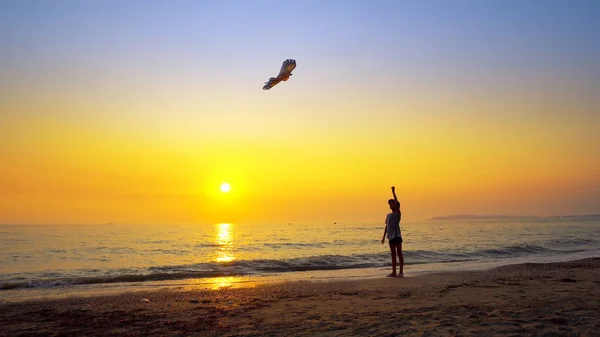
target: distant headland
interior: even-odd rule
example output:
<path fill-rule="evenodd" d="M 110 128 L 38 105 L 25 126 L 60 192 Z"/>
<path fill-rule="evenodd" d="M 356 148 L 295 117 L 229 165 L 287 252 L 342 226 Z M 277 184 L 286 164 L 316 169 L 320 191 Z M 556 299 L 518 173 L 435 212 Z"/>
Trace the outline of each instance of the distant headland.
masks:
<path fill-rule="evenodd" d="M 550 216 L 529 216 L 521 215 L 523 216 L 505 215 L 482 215 L 464 214 L 455 215 L 439 216 L 427 219 L 427 221 L 453 220 L 474 220 L 497 219 L 512 219 L 535 218 L 558 218 L 581 217 L 600 217 L 600 214 L 574 215 Z"/>

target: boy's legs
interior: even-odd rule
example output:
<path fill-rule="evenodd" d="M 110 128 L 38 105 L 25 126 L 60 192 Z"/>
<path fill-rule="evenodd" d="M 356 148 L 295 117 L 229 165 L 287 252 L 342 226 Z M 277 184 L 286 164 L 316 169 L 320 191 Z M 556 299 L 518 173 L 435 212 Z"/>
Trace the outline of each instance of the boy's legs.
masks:
<path fill-rule="evenodd" d="M 398 276 L 399 276 L 403 277 L 403 273 L 404 261 L 402 249 L 402 243 L 400 243 L 396 245 L 397 254 L 399 262 L 399 272 Z M 395 272 L 395 267 L 394 270 Z"/>
<path fill-rule="evenodd" d="M 395 277 L 397 275 L 396 270 L 397 261 L 396 260 L 396 249 L 394 244 L 389 244 L 391 252 L 392 258 L 392 262 L 393 272 L 389 275 L 387 276 L 391 277 Z"/>

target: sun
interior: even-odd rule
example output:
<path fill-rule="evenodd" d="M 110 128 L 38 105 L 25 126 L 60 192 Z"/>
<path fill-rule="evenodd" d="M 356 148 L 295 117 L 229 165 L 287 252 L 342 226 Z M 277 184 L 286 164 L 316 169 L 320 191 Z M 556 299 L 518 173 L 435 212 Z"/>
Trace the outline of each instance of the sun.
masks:
<path fill-rule="evenodd" d="M 221 192 L 226 193 L 230 191 L 231 187 L 229 183 L 225 182 L 223 182 L 220 186 L 220 188 Z"/>

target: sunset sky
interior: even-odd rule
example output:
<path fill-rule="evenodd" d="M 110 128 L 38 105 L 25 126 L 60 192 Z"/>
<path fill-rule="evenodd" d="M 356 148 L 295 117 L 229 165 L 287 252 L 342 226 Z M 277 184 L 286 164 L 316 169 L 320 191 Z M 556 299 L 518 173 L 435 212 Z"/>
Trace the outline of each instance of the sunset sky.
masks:
<path fill-rule="evenodd" d="M 427 1 L 14 1 L 0 1 L 0 224 L 87 223 L 179 223 L 333 221 L 383 221 L 392 184 L 396 186 L 403 209 L 403 222 L 450 214 L 566 215 L 600 213 L 600 1 Z M 287 58 L 297 59 L 297 67 L 291 79 L 265 92 L 261 88 Z M 219 191 L 223 181 L 232 185 L 229 194 Z"/>

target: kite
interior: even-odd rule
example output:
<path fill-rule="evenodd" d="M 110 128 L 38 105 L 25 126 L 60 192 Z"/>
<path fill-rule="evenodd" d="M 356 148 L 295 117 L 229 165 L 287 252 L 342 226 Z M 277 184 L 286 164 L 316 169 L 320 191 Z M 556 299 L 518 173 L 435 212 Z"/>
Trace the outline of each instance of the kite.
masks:
<path fill-rule="evenodd" d="M 263 90 L 269 90 L 280 82 L 283 81 L 287 81 L 292 74 L 290 73 L 296 68 L 296 61 L 292 59 L 288 59 L 284 61 L 278 76 L 276 77 L 271 77 L 268 82 L 265 83 Z"/>

